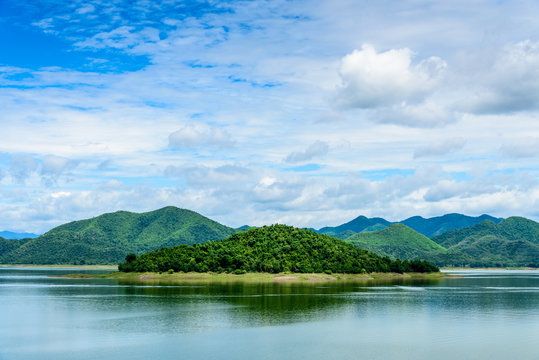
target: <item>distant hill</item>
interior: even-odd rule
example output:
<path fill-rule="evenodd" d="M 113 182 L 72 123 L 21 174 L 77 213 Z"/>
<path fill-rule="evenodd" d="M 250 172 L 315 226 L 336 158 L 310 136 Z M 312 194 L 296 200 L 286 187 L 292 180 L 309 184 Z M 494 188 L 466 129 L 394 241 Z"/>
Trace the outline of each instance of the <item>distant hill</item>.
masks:
<path fill-rule="evenodd" d="M 433 237 L 432 240 L 448 249 L 447 253 L 428 256 L 427 258 L 440 265 L 449 266 L 494 267 L 528 266 L 533 267 L 539 267 L 539 223 L 520 217 L 510 217 L 497 224 L 491 221 L 487 220 L 473 226 L 461 229 L 448 231 L 438 236 Z"/>
<path fill-rule="evenodd" d="M 399 222 L 420 233 L 430 238 L 450 230 L 463 228 L 472 226 L 485 220 L 489 220 L 498 223 L 504 219 L 493 217 L 489 215 L 482 215 L 477 217 L 473 217 L 455 213 L 431 218 L 424 218 L 420 216 L 415 216 Z M 351 221 L 341 225 L 333 227 L 324 227 L 316 231 L 318 232 L 342 239 L 346 239 L 356 233 L 371 231 L 377 231 L 383 229 L 393 223 L 378 217 L 372 218 L 368 218 L 364 216 L 360 216 Z"/>
<path fill-rule="evenodd" d="M 382 218 L 368 218 L 364 216 L 358 216 L 358 217 L 344 224 L 338 226 L 332 227 L 323 227 L 316 232 L 336 237 L 340 239 L 344 239 L 354 234 L 359 232 L 366 231 L 379 230 L 388 226 L 392 223 Z"/>
<path fill-rule="evenodd" d="M 243 225 L 243 226 L 236 228 L 235 229 L 236 232 L 243 232 L 253 228 L 257 228 L 256 227 L 247 225 Z"/>
<path fill-rule="evenodd" d="M 192 244 L 225 238 L 235 233 L 236 230 L 220 224 L 193 211 L 171 207 L 167 207 L 146 213 L 136 213 L 121 211 L 101 215 L 91 219 L 71 222 L 57 227 L 39 237 L 28 241 L 13 250 L 0 254 L 0 263 L 45 264 L 116 264 L 125 258 L 126 254 L 131 253 L 139 254 L 159 248 L 183 244 Z"/>
<path fill-rule="evenodd" d="M 411 262 L 396 262 L 361 249 L 336 238 L 305 229 L 300 229 L 284 225 L 273 225 L 251 229 L 245 232 L 238 233 L 224 240 L 210 242 L 191 246 L 183 245 L 170 248 L 165 248 L 144 254 L 140 257 L 128 256 L 125 262 L 119 265 L 120 271 L 152 272 L 173 270 L 187 272 L 191 271 L 202 272 L 212 271 L 223 272 L 263 272 L 276 273 L 280 272 L 313 273 L 329 272 L 340 273 L 389 272 L 389 271 L 404 272 L 439 271 L 436 267 L 423 261 Z"/>
<path fill-rule="evenodd" d="M 31 238 L 35 238 L 39 236 L 39 235 L 31 233 L 20 233 L 8 231 L 4 231 L 0 232 L 0 237 L 7 239 L 18 239 Z"/>
<path fill-rule="evenodd" d="M 495 223 L 498 223 L 504 219 L 499 218 L 495 218 L 489 215 L 483 215 L 476 217 L 472 217 L 456 213 L 452 213 L 437 217 L 428 218 L 424 218 L 420 216 L 415 216 L 399 222 L 422 234 L 430 238 L 441 234 L 447 231 L 455 229 L 459 229 L 475 225 L 485 220 L 489 220 Z"/>
<path fill-rule="evenodd" d="M 446 249 L 425 236 L 402 224 L 396 223 L 378 231 L 357 233 L 345 239 L 345 241 L 383 256 L 388 256 L 393 259 L 399 258 L 402 259 L 415 259 L 424 258 L 426 254 L 441 253 L 445 253 Z"/>

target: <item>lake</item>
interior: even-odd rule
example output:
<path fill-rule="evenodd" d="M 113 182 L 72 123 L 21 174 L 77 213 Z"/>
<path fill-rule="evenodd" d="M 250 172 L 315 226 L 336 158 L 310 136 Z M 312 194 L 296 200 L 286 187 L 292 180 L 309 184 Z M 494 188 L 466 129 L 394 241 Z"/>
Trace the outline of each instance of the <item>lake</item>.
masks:
<path fill-rule="evenodd" d="M 50 277 L 75 272 L 100 273 L 104 271 L 62 269 L 0 268 L 0 359 L 323 359 L 539 359 L 539 271 L 458 271 L 459 278 L 371 285 L 334 283 L 325 285 L 289 283 L 255 285 L 251 284 L 141 285 L 106 279 L 75 279 Z"/>

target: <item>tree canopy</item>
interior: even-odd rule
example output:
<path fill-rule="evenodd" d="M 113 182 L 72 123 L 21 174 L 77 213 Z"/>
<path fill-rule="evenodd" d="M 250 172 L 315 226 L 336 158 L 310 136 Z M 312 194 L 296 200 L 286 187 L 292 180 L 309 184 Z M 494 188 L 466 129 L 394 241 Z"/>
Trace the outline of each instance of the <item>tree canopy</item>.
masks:
<path fill-rule="evenodd" d="M 272 225 L 253 229 L 233 235 L 226 239 L 199 244 L 178 246 L 156 250 L 137 257 L 133 254 L 128 255 L 125 262 L 118 265 L 121 272 L 154 272 L 170 270 L 188 272 L 264 272 L 275 273 L 284 272 L 307 273 L 320 273 L 324 272 L 341 273 L 400 272 L 425 272 L 440 271 L 437 267 L 427 262 L 419 260 L 392 261 L 389 257 L 382 257 L 347 243 L 341 240 L 306 229 L 300 229 L 284 225 Z"/>

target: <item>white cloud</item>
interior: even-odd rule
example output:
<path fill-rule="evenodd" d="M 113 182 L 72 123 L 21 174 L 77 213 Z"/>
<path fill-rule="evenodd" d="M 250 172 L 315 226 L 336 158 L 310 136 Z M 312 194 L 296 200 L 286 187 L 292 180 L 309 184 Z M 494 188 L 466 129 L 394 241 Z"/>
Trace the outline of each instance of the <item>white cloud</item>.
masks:
<path fill-rule="evenodd" d="M 462 100 L 459 105 L 464 110 L 479 113 L 512 113 L 539 109 L 539 43 L 528 40 L 505 46 L 501 51 L 497 53 L 493 65 L 485 69 L 472 79 L 471 90 L 466 92 L 468 98 Z"/>
<path fill-rule="evenodd" d="M 37 169 L 39 165 L 38 161 L 31 156 L 27 155 L 16 155 L 11 157 L 10 161 L 9 170 L 10 175 L 19 182 L 23 182 Z"/>
<path fill-rule="evenodd" d="M 195 210 L 230 225 L 257 224 L 285 221 L 298 226 L 322 226 L 346 221 L 360 214 L 398 219 L 415 214 L 426 216 L 452 212 L 491 213 L 498 216 L 516 215 L 537 216 L 537 154 L 538 78 L 538 43 L 523 40 L 539 32 L 536 3 L 526 2 L 517 7 L 507 2 L 441 2 L 421 7 L 406 1 L 393 4 L 342 1 L 305 3 L 276 0 L 254 2 L 200 2 L 188 18 L 175 2 L 101 2 L 92 9 L 83 1 L 66 8 L 43 4 L 42 19 L 30 19 L 34 30 L 46 31 L 72 47 L 51 67 L 33 71 L 15 63 L 0 67 L 0 129 L 6 135 L 0 145 L 3 154 L 28 154 L 26 160 L 0 156 L 4 207 L 2 225 L 30 230 L 119 209 L 144 211 L 171 204 Z M 292 171 L 287 164 L 304 163 L 324 156 L 324 168 L 306 174 Z M 531 169 L 526 179 L 510 174 L 521 169 Z M 437 169 L 421 169 L 423 162 L 439 164 Z M 73 70 L 89 51 L 93 52 L 85 64 Z M 384 170 L 407 169 L 396 176 Z M 373 179 L 364 174 L 379 171 L 382 175 Z M 359 47 L 363 40 L 375 45 Z M 70 194 L 55 199 L 52 194 Z M 177 119 L 189 119 L 184 126 Z"/>
<path fill-rule="evenodd" d="M 50 156 L 45 156 L 42 160 L 41 169 L 41 173 L 45 175 L 58 175 L 62 173 L 67 170 L 71 170 L 77 166 L 77 162 L 66 158 L 52 155 L 48 155 Z"/>
<path fill-rule="evenodd" d="M 428 157 L 433 156 L 439 156 L 449 154 L 457 151 L 462 149 L 466 143 L 466 140 L 462 138 L 451 138 L 444 141 L 429 144 L 426 146 L 418 148 L 414 153 L 414 158 Z"/>
<path fill-rule="evenodd" d="M 159 32 L 157 29 L 148 27 L 141 30 L 137 30 L 131 26 L 121 26 L 110 31 L 98 33 L 91 38 L 75 43 L 76 46 L 82 49 L 86 48 L 99 49 L 109 48 L 127 50 L 131 49 L 136 46 L 141 45 L 147 42 L 155 42 L 159 41 Z"/>
<path fill-rule="evenodd" d="M 378 53 L 372 45 L 364 44 L 360 50 L 356 50 L 342 58 L 340 73 L 342 80 L 342 85 L 339 90 L 337 102 L 340 106 L 350 108 L 374 108 L 404 102 L 418 102 L 424 99 L 437 85 L 443 72 L 447 65 L 443 60 L 437 57 L 431 57 L 412 65 L 413 52 L 408 48 L 394 49 Z"/>
<path fill-rule="evenodd" d="M 329 150 L 329 146 L 326 142 L 318 140 L 312 144 L 307 147 L 305 151 L 301 152 L 293 152 L 288 155 L 284 160 L 285 162 L 290 163 L 298 163 L 302 162 L 309 161 L 317 157 L 321 157 L 326 155 Z"/>
<path fill-rule="evenodd" d="M 200 146 L 208 146 L 218 148 L 231 148 L 234 146 L 234 142 L 229 134 L 224 130 L 215 126 L 211 126 L 204 124 L 199 123 L 195 124 L 184 125 L 182 128 L 174 132 L 169 135 L 169 147 L 176 148 L 196 148 Z"/>
<path fill-rule="evenodd" d="M 49 29 L 53 27 L 53 19 L 51 18 L 46 18 L 32 23 L 32 25 L 42 29 L 46 32 L 50 30 Z"/>
<path fill-rule="evenodd" d="M 438 102 L 430 101 L 426 101 L 418 104 L 411 104 L 404 102 L 400 104 L 376 110 L 372 110 L 370 119 L 376 122 L 394 124 L 422 128 L 439 127 L 455 121 L 455 115 Z"/>
<path fill-rule="evenodd" d="M 222 188 L 226 187 L 227 191 L 241 191 L 245 190 L 248 184 L 255 184 L 260 175 L 248 168 L 240 165 L 227 164 L 213 167 L 193 164 L 180 166 L 172 165 L 167 166 L 164 172 L 166 176 L 185 179 L 189 185 L 195 188 L 200 188 L 217 187 Z"/>
<path fill-rule="evenodd" d="M 502 154 L 508 157 L 515 158 L 523 158 L 534 157 L 539 155 L 539 138 L 524 138 L 517 141 L 506 143 L 501 146 L 500 150 Z"/>
<path fill-rule="evenodd" d="M 95 11 L 95 9 L 94 5 L 90 4 L 87 4 L 81 7 L 76 10 L 77 13 L 82 15 L 83 14 L 91 13 Z"/>

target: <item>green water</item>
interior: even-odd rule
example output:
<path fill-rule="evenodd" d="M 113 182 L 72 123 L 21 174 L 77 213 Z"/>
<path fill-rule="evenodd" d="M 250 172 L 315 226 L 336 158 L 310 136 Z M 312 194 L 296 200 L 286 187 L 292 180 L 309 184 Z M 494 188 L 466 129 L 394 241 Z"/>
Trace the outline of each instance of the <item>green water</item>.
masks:
<path fill-rule="evenodd" d="M 165 284 L 143 286 L 103 279 L 71 279 L 49 277 L 75 271 L 64 270 L 0 268 L 0 359 L 324 359 L 539 359 L 539 271 L 478 271 L 458 272 L 464 277 L 433 282 L 417 282 L 363 286 L 359 284 L 329 284 L 324 286 L 308 284 L 222 285 L 198 285 L 174 286 Z"/>

